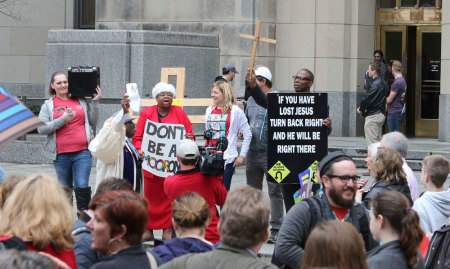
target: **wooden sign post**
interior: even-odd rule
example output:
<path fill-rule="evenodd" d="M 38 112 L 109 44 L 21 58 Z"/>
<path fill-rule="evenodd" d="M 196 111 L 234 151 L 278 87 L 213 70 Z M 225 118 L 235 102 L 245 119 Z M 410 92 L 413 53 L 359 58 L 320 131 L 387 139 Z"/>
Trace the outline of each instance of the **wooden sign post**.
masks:
<path fill-rule="evenodd" d="M 256 22 L 256 26 L 254 36 L 240 33 L 239 36 L 239 37 L 244 38 L 251 39 L 253 40 L 251 57 L 250 60 L 249 70 L 252 70 L 254 66 L 254 64 L 258 42 L 261 41 L 276 44 L 276 40 L 262 37 L 259 36 L 261 22 L 259 20 Z"/>

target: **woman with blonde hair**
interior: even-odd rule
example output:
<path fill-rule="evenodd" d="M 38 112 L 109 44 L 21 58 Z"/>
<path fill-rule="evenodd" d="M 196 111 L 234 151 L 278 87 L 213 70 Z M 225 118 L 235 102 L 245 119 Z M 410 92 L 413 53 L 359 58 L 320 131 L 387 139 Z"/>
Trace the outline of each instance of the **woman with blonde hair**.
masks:
<path fill-rule="evenodd" d="M 350 222 L 341 222 L 337 220 L 332 220 L 330 221 L 322 222 L 315 226 L 309 236 L 305 246 L 304 260 L 303 260 L 301 268 L 324 268 L 347 269 L 367 269 L 364 251 L 364 245 L 357 231 Z"/>
<path fill-rule="evenodd" d="M 406 179 L 406 175 L 402 168 L 403 162 L 400 154 L 396 151 L 389 148 L 379 147 L 378 150 L 372 173 L 375 178 L 375 182 L 369 190 L 368 192 L 362 195 L 362 201 L 367 209 L 369 209 L 369 202 L 378 194 L 382 192 L 395 190 L 404 194 L 412 205 L 412 202 L 410 190 Z M 358 195 L 355 199 L 358 200 Z"/>
<path fill-rule="evenodd" d="M 192 192 L 185 195 L 179 196 L 172 204 L 173 211 L 172 218 L 173 225 L 177 238 L 164 241 L 162 245 L 156 246 L 153 250 L 160 258 L 163 264 L 175 258 L 190 253 L 198 253 L 210 251 L 213 249 L 213 244 L 205 239 L 205 235 L 206 229 L 211 221 L 211 217 L 208 208 L 208 204 L 204 198 L 196 193 Z"/>
<path fill-rule="evenodd" d="M 71 235 L 71 232 L 73 223 L 72 208 L 63 189 L 56 179 L 41 174 L 37 174 L 29 177 L 17 184 L 3 206 L 0 222 L 0 234 L 4 236 L 0 240 L 5 240 L 11 237 L 18 237 L 24 242 L 29 250 L 44 252 L 49 254 L 64 262 L 71 268 L 77 268 L 73 248 L 74 240 Z"/>
<path fill-rule="evenodd" d="M 228 141 L 228 146 L 224 152 L 225 166 L 223 177 L 223 181 L 226 188 L 228 191 L 230 188 L 232 176 L 236 167 L 238 167 L 242 164 L 247 153 L 250 145 L 252 134 L 245 114 L 236 104 L 236 99 L 231 86 L 227 81 L 218 81 L 213 84 L 211 91 L 211 96 L 213 100 L 213 105 L 207 108 L 205 116 L 205 126 L 207 131 L 211 130 L 212 138 L 208 140 L 206 146 L 216 147 L 219 138 L 225 137 Z M 243 141 L 240 153 L 237 150 L 237 142 L 238 138 L 242 133 Z"/>

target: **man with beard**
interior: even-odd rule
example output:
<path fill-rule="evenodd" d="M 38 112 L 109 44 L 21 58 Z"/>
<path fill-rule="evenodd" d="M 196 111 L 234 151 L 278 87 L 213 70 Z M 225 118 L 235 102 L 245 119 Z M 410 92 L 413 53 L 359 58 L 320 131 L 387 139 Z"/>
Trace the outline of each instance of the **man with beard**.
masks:
<path fill-rule="evenodd" d="M 324 195 L 307 198 L 294 206 L 286 215 L 279 232 L 279 237 L 277 239 L 272 262 L 279 266 L 284 265 L 284 268 L 299 268 L 302 262 L 304 253 L 304 247 L 309 234 L 316 224 L 322 221 L 332 220 L 337 219 L 341 221 L 347 221 L 351 222 L 362 236 L 367 251 L 377 246 L 377 242 L 373 240 L 369 227 L 369 218 L 367 212 L 362 204 L 354 205 L 357 187 L 357 183 L 360 178 L 357 174 L 357 170 L 354 162 L 351 157 L 342 152 L 333 152 L 323 158 L 320 164 L 320 174 L 324 189 Z"/>

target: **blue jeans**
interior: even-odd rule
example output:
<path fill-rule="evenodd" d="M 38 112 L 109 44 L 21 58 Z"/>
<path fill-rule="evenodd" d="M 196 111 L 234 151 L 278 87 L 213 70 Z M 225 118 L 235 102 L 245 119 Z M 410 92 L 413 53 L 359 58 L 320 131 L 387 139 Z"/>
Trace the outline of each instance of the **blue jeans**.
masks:
<path fill-rule="evenodd" d="M 74 188 L 84 188 L 89 187 L 89 178 L 91 169 L 92 161 L 92 156 L 89 150 L 81 150 L 81 151 L 58 154 L 54 164 L 57 175 L 59 181 L 63 187 L 72 187 L 74 183 Z"/>
<path fill-rule="evenodd" d="M 235 167 L 233 167 L 234 162 L 228 163 L 225 167 L 223 175 L 223 183 L 228 192 L 229 191 L 231 183 L 231 180 L 235 170 Z"/>
<path fill-rule="evenodd" d="M 396 131 L 401 132 L 403 119 L 403 115 L 400 113 L 396 113 L 398 114 L 389 114 L 387 115 L 387 119 L 388 127 L 390 132 Z"/>

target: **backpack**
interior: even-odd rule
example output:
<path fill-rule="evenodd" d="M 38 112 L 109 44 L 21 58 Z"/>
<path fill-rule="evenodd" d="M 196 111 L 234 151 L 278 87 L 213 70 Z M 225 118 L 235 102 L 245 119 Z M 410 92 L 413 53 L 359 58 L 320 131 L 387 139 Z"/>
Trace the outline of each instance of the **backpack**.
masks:
<path fill-rule="evenodd" d="M 449 221 L 448 223 L 438 230 L 434 232 L 433 236 L 429 244 L 425 261 L 425 268 L 429 269 L 433 269 L 450 268 L 450 223 Z"/>

